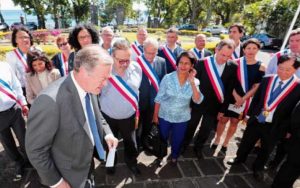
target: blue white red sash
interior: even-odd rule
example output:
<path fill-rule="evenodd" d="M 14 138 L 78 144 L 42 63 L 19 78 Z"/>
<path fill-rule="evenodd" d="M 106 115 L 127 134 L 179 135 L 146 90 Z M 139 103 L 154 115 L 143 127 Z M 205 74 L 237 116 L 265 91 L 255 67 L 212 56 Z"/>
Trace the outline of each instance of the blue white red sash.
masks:
<path fill-rule="evenodd" d="M 131 44 L 132 49 L 133 49 L 137 56 L 139 56 L 143 53 L 143 49 L 139 48 L 139 47 L 136 42 L 135 42 Z"/>
<path fill-rule="evenodd" d="M 197 59 L 198 60 L 202 59 L 202 51 L 199 51 L 195 48 L 193 48 L 192 52 L 196 55 L 195 56 Z"/>
<path fill-rule="evenodd" d="M 68 62 L 63 54 L 64 53 L 60 53 L 59 55 L 59 59 L 61 64 L 61 68 L 62 66 L 64 76 L 67 76 L 68 74 Z"/>
<path fill-rule="evenodd" d="M 293 89 L 297 86 L 298 82 L 297 78 L 294 76 L 286 83 L 281 92 L 276 98 L 274 101 L 270 101 L 271 95 L 273 91 L 279 76 L 275 75 L 271 77 L 270 78 L 267 88 L 264 100 L 264 110 L 268 112 L 272 112 L 280 103 Z"/>
<path fill-rule="evenodd" d="M 120 76 L 112 75 L 109 79 L 109 80 L 111 83 L 122 96 L 131 104 L 133 108 L 136 112 L 136 116 L 138 119 L 139 115 L 138 102 L 138 97 L 137 95 L 128 85 Z"/>
<path fill-rule="evenodd" d="M 287 49 L 286 49 L 282 51 L 280 51 L 275 54 L 277 58 L 277 60 L 283 55 L 285 55 L 289 53 L 291 51 Z"/>
<path fill-rule="evenodd" d="M 143 71 L 146 75 L 150 81 L 152 86 L 153 86 L 157 93 L 159 88 L 159 83 L 160 81 L 157 74 L 150 64 L 145 58 L 144 55 L 137 57 L 137 61 L 141 67 Z"/>
<path fill-rule="evenodd" d="M 246 58 L 244 57 L 242 57 L 238 59 L 237 60 L 238 67 L 237 71 L 237 75 L 238 79 L 241 84 L 242 87 L 245 94 L 249 91 L 248 78 L 247 65 Z M 250 106 L 250 105 L 252 98 L 250 98 L 245 101 L 245 103 L 244 114 L 246 115 Z"/>
<path fill-rule="evenodd" d="M 218 99 L 220 103 L 223 103 L 224 99 L 224 92 L 225 92 L 223 83 L 219 74 L 218 73 L 214 60 L 214 57 L 212 56 L 205 58 L 204 61 L 205 68 L 211 83 Z"/>
<path fill-rule="evenodd" d="M 246 58 L 242 57 L 238 59 L 237 60 L 238 67 L 237 71 L 237 75 L 242 87 L 244 92 L 247 93 L 249 89 L 248 81 L 248 77 L 247 66 Z"/>
<path fill-rule="evenodd" d="M 162 49 L 163 52 L 173 68 L 175 70 L 177 69 L 176 62 L 176 58 L 174 54 L 167 46 L 163 46 Z"/>
<path fill-rule="evenodd" d="M 27 58 L 26 57 L 19 48 L 17 48 L 13 50 L 16 55 L 23 65 L 25 69 L 26 72 L 30 71 L 29 70 L 27 62 Z"/>
<path fill-rule="evenodd" d="M 21 106 L 23 106 L 20 100 L 18 100 L 16 95 L 12 89 L 4 80 L 0 79 L 0 92 L 4 93 L 6 95 L 10 98 L 15 101 Z"/>

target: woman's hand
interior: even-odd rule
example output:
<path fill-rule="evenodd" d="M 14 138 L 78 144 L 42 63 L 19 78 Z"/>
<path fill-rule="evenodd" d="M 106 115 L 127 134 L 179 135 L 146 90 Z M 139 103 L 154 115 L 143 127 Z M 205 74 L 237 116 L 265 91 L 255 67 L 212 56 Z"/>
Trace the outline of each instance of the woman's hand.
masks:
<path fill-rule="evenodd" d="M 193 68 L 192 67 L 189 73 L 188 79 L 192 85 L 193 83 L 194 85 L 194 79 L 197 73 L 197 71 Z"/>

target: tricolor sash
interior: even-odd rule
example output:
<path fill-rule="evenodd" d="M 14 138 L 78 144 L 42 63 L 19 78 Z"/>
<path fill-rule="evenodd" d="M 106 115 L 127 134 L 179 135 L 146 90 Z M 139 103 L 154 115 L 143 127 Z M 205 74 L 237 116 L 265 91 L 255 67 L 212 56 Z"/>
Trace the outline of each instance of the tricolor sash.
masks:
<path fill-rule="evenodd" d="M 6 95 L 10 98 L 18 103 L 21 107 L 23 106 L 20 100 L 18 100 L 16 95 L 13 90 L 9 85 L 8 83 L 1 79 L 0 80 L 0 92 L 4 93 Z"/>
<path fill-rule="evenodd" d="M 138 101 L 138 97 L 137 95 L 128 85 L 121 77 L 116 75 L 112 75 L 109 79 L 109 80 L 111 83 L 122 96 L 131 104 L 133 108 L 136 112 L 136 117 L 138 120 L 139 116 Z"/>
<path fill-rule="evenodd" d="M 142 49 L 138 46 L 136 42 L 135 42 L 131 44 L 132 49 L 133 49 L 137 56 L 138 56 L 142 55 L 143 51 L 143 49 Z"/>
<path fill-rule="evenodd" d="M 198 60 L 202 59 L 202 51 L 199 51 L 195 48 L 193 48 L 192 52 L 196 55 L 195 56 L 197 59 Z"/>
<path fill-rule="evenodd" d="M 245 93 L 247 93 L 249 89 L 248 82 L 247 65 L 246 59 L 247 58 L 243 57 L 237 60 L 238 67 L 237 72 L 237 75 L 239 80 Z"/>
<path fill-rule="evenodd" d="M 153 86 L 157 93 L 159 88 L 159 83 L 160 81 L 157 74 L 153 68 L 143 55 L 137 58 L 137 61 L 141 67 L 143 71 L 146 75 L 150 81 L 152 86 Z"/>
<path fill-rule="evenodd" d="M 224 99 L 224 92 L 225 92 L 223 83 L 219 74 L 218 73 L 214 60 L 214 58 L 215 57 L 211 56 L 204 59 L 204 65 L 209 78 L 215 92 L 218 99 L 220 103 L 223 103 Z"/>
<path fill-rule="evenodd" d="M 64 53 L 60 53 L 59 58 L 61 64 L 61 68 L 62 66 L 64 76 L 67 76 L 69 71 L 68 70 L 68 62 L 63 54 Z"/>
<path fill-rule="evenodd" d="M 273 111 L 288 94 L 295 88 L 298 83 L 298 81 L 294 75 L 285 85 L 282 89 L 279 95 L 272 101 L 270 99 L 275 86 L 278 79 L 278 76 L 276 75 L 270 78 L 267 88 L 264 100 L 264 111 L 265 111 L 267 115 L 268 113 Z"/>
<path fill-rule="evenodd" d="M 29 70 L 27 62 L 27 58 L 26 57 L 19 48 L 17 48 L 13 50 L 16 55 L 23 65 L 25 69 L 26 72 L 30 71 Z"/>
<path fill-rule="evenodd" d="M 162 49 L 163 52 L 173 68 L 175 70 L 177 69 L 176 62 L 176 58 L 174 54 L 167 46 L 163 46 Z"/>

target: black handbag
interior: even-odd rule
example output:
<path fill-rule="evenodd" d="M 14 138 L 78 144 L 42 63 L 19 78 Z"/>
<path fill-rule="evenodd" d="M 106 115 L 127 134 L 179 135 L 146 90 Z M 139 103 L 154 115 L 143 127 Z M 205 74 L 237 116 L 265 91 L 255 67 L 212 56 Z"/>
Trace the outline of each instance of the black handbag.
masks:
<path fill-rule="evenodd" d="M 151 126 L 151 129 L 149 133 L 146 137 L 144 141 L 145 150 L 149 152 L 155 156 L 159 158 L 162 158 L 167 155 L 167 143 L 161 140 L 158 125 L 157 126 L 154 122 Z"/>

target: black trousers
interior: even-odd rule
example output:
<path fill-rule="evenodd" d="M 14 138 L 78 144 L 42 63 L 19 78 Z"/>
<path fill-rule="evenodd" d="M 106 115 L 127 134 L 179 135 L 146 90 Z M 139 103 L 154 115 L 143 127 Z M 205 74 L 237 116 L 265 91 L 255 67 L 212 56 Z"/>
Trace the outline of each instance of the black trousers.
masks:
<path fill-rule="evenodd" d="M 288 161 L 284 162 L 279 171 L 275 177 L 272 186 L 272 188 L 292 188 L 292 187 L 294 183 L 298 178 L 300 174 L 300 167 L 296 165 L 293 164 L 287 160 Z"/>
<path fill-rule="evenodd" d="M 123 138 L 124 144 L 124 159 L 125 163 L 129 166 L 132 166 L 137 165 L 137 159 L 138 153 L 136 145 L 135 126 L 135 115 L 132 116 L 126 119 L 122 119 L 118 120 L 119 119 L 114 119 L 102 112 L 103 115 L 105 119 L 109 125 L 115 137 L 118 137 L 119 132 L 120 133 L 122 138 Z"/>
<path fill-rule="evenodd" d="M 19 163 L 23 163 L 28 160 L 27 157 L 25 150 L 25 122 L 22 116 L 21 109 L 16 109 L 13 107 L 3 112 L 0 112 L 0 140 L 3 146 L 5 151 L 10 159 L 14 161 L 18 164 Z M 18 149 L 16 145 L 16 143 L 13 137 L 12 130 L 13 130 L 19 143 L 20 148 L 20 152 Z"/>
<path fill-rule="evenodd" d="M 211 130 L 215 131 L 216 129 L 217 121 L 217 117 L 200 111 L 199 108 L 192 108 L 190 122 L 189 120 L 188 125 L 183 143 L 183 147 L 186 148 L 190 143 L 193 137 L 201 118 L 202 118 L 202 121 L 199 130 L 196 135 L 194 145 L 195 149 L 200 150 L 201 150 L 206 141 L 209 137 Z"/>
<path fill-rule="evenodd" d="M 265 165 L 271 153 L 279 139 L 276 135 L 270 133 L 273 125 L 272 123 L 259 123 L 256 118 L 251 117 L 249 120 L 240 145 L 238 149 L 237 154 L 236 160 L 238 160 L 242 162 L 246 161 L 247 158 L 249 154 L 255 145 L 255 144 L 260 138 L 261 142 L 261 148 L 258 154 L 256 159 L 253 164 L 253 170 L 255 171 L 259 171 L 264 169 L 264 165 Z"/>
<path fill-rule="evenodd" d="M 151 128 L 153 116 L 154 109 L 150 107 L 148 108 L 140 111 L 139 127 L 138 128 L 136 131 L 136 137 L 137 145 L 138 147 L 143 146 L 144 146 L 144 138 L 146 138 L 148 134 L 149 135 Z"/>

